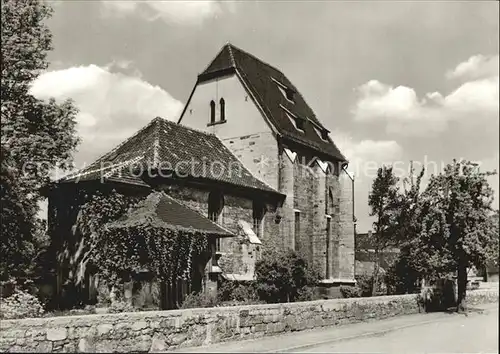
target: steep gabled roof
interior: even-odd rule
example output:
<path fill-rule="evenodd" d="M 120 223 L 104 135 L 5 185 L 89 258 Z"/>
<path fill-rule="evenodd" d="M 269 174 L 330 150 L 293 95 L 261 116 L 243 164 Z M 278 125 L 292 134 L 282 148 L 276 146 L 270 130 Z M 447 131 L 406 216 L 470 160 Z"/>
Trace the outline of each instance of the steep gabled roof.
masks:
<path fill-rule="evenodd" d="M 277 191 L 252 175 L 243 165 L 215 135 L 195 130 L 161 118 L 157 117 L 134 135 L 87 167 L 58 181 L 61 182 L 73 182 L 87 180 L 98 180 L 102 178 L 126 183 L 141 184 L 147 185 L 142 177 L 150 171 L 163 170 L 164 176 L 168 176 L 166 171 L 172 171 L 175 177 L 190 177 L 222 182 L 240 187 L 255 189 L 280 195 Z"/>
<path fill-rule="evenodd" d="M 110 228 L 118 228 L 136 225 L 141 225 L 155 223 L 158 225 L 169 228 L 173 227 L 182 229 L 188 232 L 200 232 L 219 237 L 230 237 L 235 235 L 233 233 L 192 209 L 164 193 L 165 192 L 153 192 L 148 197 L 133 208 L 118 220 L 112 223 L 105 225 Z"/>
<path fill-rule="evenodd" d="M 315 130 L 315 127 L 321 130 L 329 132 L 321 123 L 298 90 L 281 71 L 231 44 L 226 44 L 211 63 L 198 77 L 198 84 L 235 71 L 243 81 L 246 87 L 262 109 L 265 116 L 280 134 L 287 139 L 328 155 L 336 160 L 346 161 L 346 159 L 331 139 L 323 140 Z M 305 119 L 304 132 L 298 131 L 288 117 L 285 108 L 300 119 Z M 294 104 L 285 98 L 280 89 L 280 85 L 294 91 Z"/>

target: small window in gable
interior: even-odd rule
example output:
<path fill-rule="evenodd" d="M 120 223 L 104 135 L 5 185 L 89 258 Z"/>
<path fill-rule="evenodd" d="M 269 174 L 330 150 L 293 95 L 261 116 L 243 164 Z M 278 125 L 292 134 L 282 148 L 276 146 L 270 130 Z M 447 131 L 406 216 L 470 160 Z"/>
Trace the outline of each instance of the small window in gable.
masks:
<path fill-rule="evenodd" d="M 314 127 L 314 128 L 318 136 L 323 140 L 328 141 L 328 131 L 325 129 L 321 129 L 315 126 Z"/>
<path fill-rule="evenodd" d="M 293 116 L 291 113 L 286 110 L 285 109 L 285 113 L 288 118 L 292 123 L 296 129 L 301 131 L 304 132 L 305 128 L 304 129 L 305 121 L 304 119 Z"/>
<path fill-rule="evenodd" d="M 295 91 L 283 84 L 277 80 L 273 78 L 272 79 L 277 85 L 279 89 L 282 94 L 289 102 L 294 103 L 295 103 Z"/>

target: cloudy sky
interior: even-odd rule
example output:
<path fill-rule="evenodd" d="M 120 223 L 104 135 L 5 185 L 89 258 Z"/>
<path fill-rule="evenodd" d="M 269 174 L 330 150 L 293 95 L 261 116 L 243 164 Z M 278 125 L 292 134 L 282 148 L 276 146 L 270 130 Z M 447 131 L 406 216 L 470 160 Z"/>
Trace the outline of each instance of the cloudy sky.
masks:
<path fill-rule="evenodd" d="M 200 1 L 192 2 L 98 1 L 54 1 L 55 14 L 48 23 L 54 35 L 54 50 L 50 55 L 51 67 L 33 84 L 33 93 L 39 97 L 73 98 L 80 110 L 78 122 L 83 141 L 76 156 L 77 166 L 91 162 L 158 115 L 175 121 L 187 99 L 198 74 L 228 41 L 280 68 L 299 89 L 351 162 L 351 170 L 356 176 L 356 209 L 360 232 L 369 229 L 372 221 L 368 216 L 367 198 L 375 167 L 383 163 L 396 163 L 402 175 L 410 160 L 427 164 L 430 174 L 454 158 L 464 158 L 480 162 L 484 169 L 498 169 L 499 159 L 499 9 L 498 2 L 370 2 Z M 490 180 L 495 186 L 498 206 L 498 176 Z"/>

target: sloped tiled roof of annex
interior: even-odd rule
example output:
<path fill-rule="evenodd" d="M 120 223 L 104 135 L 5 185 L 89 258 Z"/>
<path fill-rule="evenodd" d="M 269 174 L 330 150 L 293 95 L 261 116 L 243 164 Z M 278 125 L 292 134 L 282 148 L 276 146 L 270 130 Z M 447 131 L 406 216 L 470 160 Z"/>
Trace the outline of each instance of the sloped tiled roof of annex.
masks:
<path fill-rule="evenodd" d="M 119 219 L 117 221 L 107 224 L 107 227 L 116 228 L 125 227 L 133 225 L 142 225 L 145 223 L 154 223 L 166 227 L 174 227 L 183 229 L 187 231 L 201 232 L 222 237 L 230 237 L 235 235 L 233 233 L 192 209 L 164 193 L 165 192 L 154 192 Z"/>
<path fill-rule="evenodd" d="M 264 191 L 279 194 L 276 190 L 253 176 L 219 139 L 215 135 L 192 129 L 162 118 L 157 117 L 134 135 L 87 167 L 63 178 L 58 182 L 73 182 L 78 181 L 106 179 L 148 186 L 140 177 L 140 172 L 152 169 L 172 170 L 175 175 L 201 178 Z"/>
<path fill-rule="evenodd" d="M 198 77 L 198 82 L 202 82 L 226 73 L 231 70 L 237 71 L 271 123 L 282 135 L 290 140 L 326 154 L 337 160 L 346 161 L 344 156 L 330 138 L 326 142 L 316 132 L 314 126 L 322 130 L 327 130 L 321 123 L 298 90 L 281 71 L 237 47 L 227 43 L 209 65 Z M 290 121 L 281 105 L 300 118 L 306 119 L 304 132 L 298 131 Z M 280 91 L 278 85 L 274 80 L 279 82 L 288 88 L 295 92 L 294 103 L 288 101 Z"/>

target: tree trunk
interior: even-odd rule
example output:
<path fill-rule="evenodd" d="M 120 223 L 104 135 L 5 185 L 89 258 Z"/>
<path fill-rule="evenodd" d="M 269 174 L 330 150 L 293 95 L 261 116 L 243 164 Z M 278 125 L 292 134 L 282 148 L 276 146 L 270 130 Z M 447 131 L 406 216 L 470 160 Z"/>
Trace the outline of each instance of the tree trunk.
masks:
<path fill-rule="evenodd" d="M 373 277 L 372 292 L 371 296 L 376 296 L 378 287 L 378 283 L 379 263 L 379 251 L 377 248 L 375 251 L 374 268 Z"/>
<path fill-rule="evenodd" d="M 466 298 L 467 276 L 467 267 L 465 263 L 466 262 L 460 262 L 459 267 L 458 265 L 457 280 L 457 288 L 458 292 L 457 301 L 457 311 L 461 312 L 462 310 L 463 312 L 466 308 L 466 302 L 465 304 Z"/>

